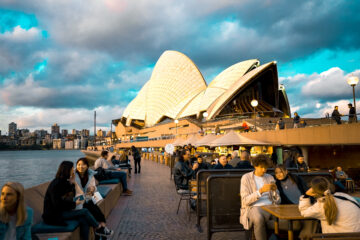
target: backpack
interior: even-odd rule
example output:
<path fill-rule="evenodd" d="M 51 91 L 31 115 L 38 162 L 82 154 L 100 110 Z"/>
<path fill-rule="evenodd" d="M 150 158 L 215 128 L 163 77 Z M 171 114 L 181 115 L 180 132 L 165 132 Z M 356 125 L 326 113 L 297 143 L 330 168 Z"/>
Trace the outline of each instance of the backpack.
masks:
<path fill-rule="evenodd" d="M 95 171 L 97 172 L 94 176 L 97 181 L 100 181 L 110 179 L 110 176 L 109 175 L 104 168 L 100 167 L 98 167 Z"/>

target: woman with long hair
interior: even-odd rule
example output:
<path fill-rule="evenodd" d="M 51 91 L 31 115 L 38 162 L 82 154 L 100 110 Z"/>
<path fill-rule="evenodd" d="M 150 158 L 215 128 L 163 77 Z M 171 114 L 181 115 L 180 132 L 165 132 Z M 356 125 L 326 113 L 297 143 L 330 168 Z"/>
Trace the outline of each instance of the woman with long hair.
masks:
<path fill-rule="evenodd" d="M 89 210 L 91 214 L 92 214 L 102 227 L 106 228 L 106 220 L 104 215 L 96 204 L 94 204 L 91 198 L 96 190 L 96 184 L 94 174 L 95 176 L 95 171 L 89 169 L 89 161 L 85 158 L 79 158 L 76 163 L 75 184 L 76 196 L 74 197 L 84 196 L 85 202 L 82 204 L 77 205 L 76 209 L 85 208 Z M 112 230 L 107 230 L 110 231 Z"/>
<path fill-rule="evenodd" d="M 2 186 L 1 191 L 0 214 L 0 240 L 4 239 L 31 240 L 31 228 L 32 222 L 33 212 L 31 208 L 25 206 L 24 195 L 24 188 L 22 184 L 17 182 L 7 182 Z"/>
<path fill-rule="evenodd" d="M 66 220 L 77 220 L 80 225 L 80 234 L 83 239 L 89 239 L 89 227 L 95 227 L 95 234 L 101 236 L 111 236 L 113 233 L 102 226 L 86 208 L 75 210 L 76 206 L 84 203 L 84 200 L 78 199 L 75 198 L 75 177 L 73 163 L 69 161 L 63 161 L 59 167 L 54 180 L 50 184 L 46 192 L 44 200 L 44 209 L 42 217 L 45 223 L 51 225 L 67 226 Z"/>
<path fill-rule="evenodd" d="M 301 216 L 315 218 L 321 221 L 322 233 L 355 232 L 360 232 L 360 207 L 354 198 L 344 193 L 339 192 L 332 194 L 331 191 L 333 187 L 327 179 L 323 177 L 316 177 L 311 182 L 311 188 L 306 193 L 306 195 L 300 197 L 299 208 Z M 309 196 L 313 196 L 316 200 L 315 204 L 311 204 Z"/>
<path fill-rule="evenodd" d="M 282 165 L 276 165 L 275 170 L 275 176 L 277 188 L 279 190 L 281 199 L 281 204 L 298 204 L 300 196 L 305 194 L 306 190 L 308 189 L 305 183 L 302 178 L 292 174 L 288 172 L 284 165 L 280 164 Z"/>

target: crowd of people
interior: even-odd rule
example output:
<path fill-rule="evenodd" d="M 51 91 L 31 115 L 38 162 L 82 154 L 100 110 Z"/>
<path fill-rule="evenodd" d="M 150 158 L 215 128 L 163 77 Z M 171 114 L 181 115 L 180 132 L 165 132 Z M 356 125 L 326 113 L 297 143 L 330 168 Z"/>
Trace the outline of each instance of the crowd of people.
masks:
<path fill-rule="evenodd" d="M 122 171 L 117 162 L 121 165 L 121 159 L 117 160 L 109 156 L 109 152 L 105 150 L 101 152 L 101 157 L 96 160 L 92 170 L 87 158 L 79 158 L 75 164 L 70 161 L 63 161 L 58 168 L 55 177 L 50 183 L 47 189 L 44 197 L 42 218 L 44 222 L 49 225 L 62 226 L 67 226 L 67 220 L 75 220 L 79 222 L 80 230 L 80 235 L 82 239 L 89 239 L 89 229 L 94 227 L 95 237 L 107 237 L 113 236 L 113 230 L 109 229 L 106 224 L 106 220 L 104 215 L 96 203 L 98 202 L 98 193 L 101 196 L 97 189 L 98 178 L 100 173 L 104 174 L 110 179 L 114 178 L 119 180 L 123 186 L 123 195 L 129 196 L 133 193 L 127 186 L 127 176 L 126 172 Z M 31 232 L 33 217 L 33 210 L 26 206 L 24 196 L 24 188 L 22 184 L 17 182 L 8 182 L 1 188 L 0 211 L 0 240 L 16 239 L 27 240 L 32 239 Z M 140 165 L 141 159 L 139 151 L 133 146 L 127 154 L 133 158 L 135 166 L 135 173 L 140 173 Z M 126 164 L 122 166 L 128 167 Z"/>
<path fill-rule="evenodd" d="M 216 164 L 209 164 L 204 161 L 203 157 L 196 153 L 191 158 L 191 146 L 186 146 L 178 150 L 177 154 L 178 160 L 174 168 L 174 179 L 176 187 L 179 193 L 189 191 L 189 181 L 195 177 L 197 172 L 201 169 L 230 169 L 234 168 L 243 169 L 249 169 L 249 172 L 243 175 L 241 179 L 240 195 L 241 199 L 240 222 L 246 230 L 253 228 L 256 240 L 268 239 L 267 228 L 274 228 L 274 221 L 271 217 L 271 214 L 262 209 L 261 206 L 273 204 L 298 204 L 300 212 L 302 216 L 314 219 L 305 221 L 295 221 L 293 229 L 299 231 L 299 238 L 306 239 L 318 229 L 318 219 L 323 233 L 352 232 L 360 232 L 360 205 L 356 199 L 345 193 L 341 192 L 335 192 L 333 187 L 327 179 L 323 177 L 317 177 L 312 180 L 309 187 L 300 176 L 290 173 L 287 169 L 297 169 L 298 172 L 308 172 L 308 167 L 304 160 L 304 156 L 299 153 L 291 155 L 284 164 L 273 166 L 271 161 L 267 155 L 260 154 L 250 160 L 250 154 L 246 151 L 242 151 L 239 158 L 237 150 L 230 155 L 220 155 Z M 337 168 L 336 175 L 338 179 L 343 179 L 347 178 L 346 173 L 342 171 L 341 166 Z M 269 166 L 274 167 L 274 177 L 266 173 Z M 280 221 L 279 225 L 282 230 L 287 230 L 287 222 Z"/>

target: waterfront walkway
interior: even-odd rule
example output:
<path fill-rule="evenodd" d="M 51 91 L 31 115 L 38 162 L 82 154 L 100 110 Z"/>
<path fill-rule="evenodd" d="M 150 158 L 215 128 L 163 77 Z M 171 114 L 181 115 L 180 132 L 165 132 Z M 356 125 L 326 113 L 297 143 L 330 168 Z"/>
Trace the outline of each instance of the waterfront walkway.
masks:
<path fill-rule="evenodd" d="M 122 196 L 108 218 L 108 224 L 115 232 L 113 239 L 150 239 L 184 239 L 188 240 L 193 239 L 200 240 L 207 239 L 206 232 L 206 218 L 203 218 L 201 224 L 203 229 L 203 233 L 199 233 L 195 227 L 196 215 L 192 210 L 191 220 L 189 220 L 186 208 L 185 201 L 183 201 L 178 216 L 176 213 L 179 197 L 176 193 L 173 179 L 170 181 L 170 171 L 169 167 L 149 160 L 142 160 L 142 169 L 141 174 L 133 174 L 129 181 L 129 188 L 134 191 L 134 195 L 128 197 Z M 219 233 L 213 234 L 212 240 L 227 239 L 245 239 L 244 233 L 238 232 L 233 233 Z"/>

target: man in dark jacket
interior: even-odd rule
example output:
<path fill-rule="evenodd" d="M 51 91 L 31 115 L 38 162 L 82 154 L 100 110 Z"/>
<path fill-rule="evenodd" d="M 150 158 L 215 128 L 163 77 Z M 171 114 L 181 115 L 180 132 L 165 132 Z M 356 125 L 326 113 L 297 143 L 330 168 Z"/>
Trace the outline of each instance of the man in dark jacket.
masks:
<path fill-rule="evenodd" d="M 194 174 L 194 170 L 196 170 L 198 166 L 196 163 L 191 170 L 189 163 L 190 155 L 190 151 L 188 150 L 183 150 L 180 154 L 179 161 L 175 164 L 174 171 L 174 180 L 177 190 L 187 190 L 189 189 L 188 182 L 192 177 Z"/>
<path fill-rule="evenodd" d="M 338 108 L 338 106 L 335 106 L 333 111 L 332 114 L 332 119 L 336 121 L 338 123 L 336 124 L 341 124 L 341 116 L 343 116 L 339 113 Z"/>
<path fill-rule="evenodd" d="M 227 160 L 225 155 L 221 155 L 219 158 L 219 162 L 218 160 L 219 163 L 213 168 L 216 169 L 233 169 L 233 168 L 229 163 L 228 165 Z"/>
<path fill-rule="evenodd" d="M 250 161 L 250 154 L 246 151 L 242 151 L 240 156 L 240 160 L 237 164 L 235 168 L 238 169 L 253 169 L 253 167 L 250 162 L 249 159 Z"/>
<path fill-rule="evenodd" d="M 353 107 L 351 103 L 348 104 L 349 110 L 349 123 L 357 122 L 357 118 L 356 114 L 355 107 Z"/>
<path fill-rule="evenodd" d="M 141 160 L 141 156 L 138 150 L 135 146 L 132 146 L 131 148 L 133 157 L 134 157 L 135 173 L 135 174 L 139 173 L 140 175 L 141 168 L 141 164 L 140 166 Z"/>

